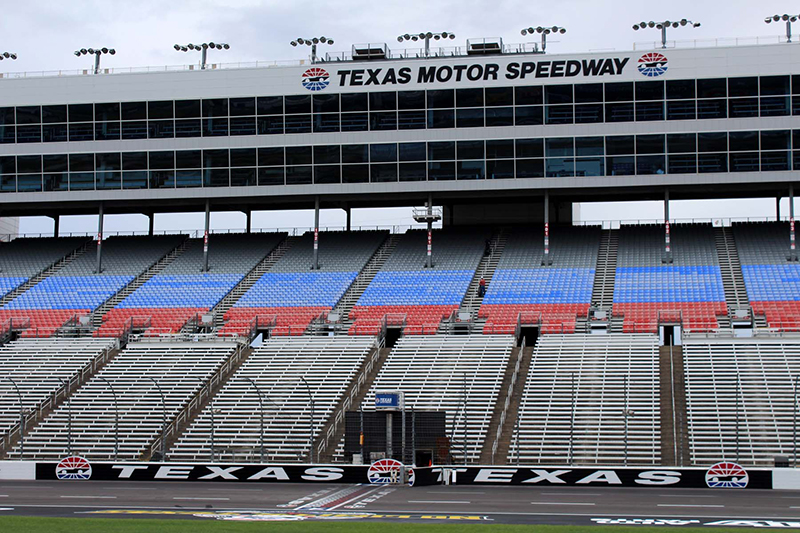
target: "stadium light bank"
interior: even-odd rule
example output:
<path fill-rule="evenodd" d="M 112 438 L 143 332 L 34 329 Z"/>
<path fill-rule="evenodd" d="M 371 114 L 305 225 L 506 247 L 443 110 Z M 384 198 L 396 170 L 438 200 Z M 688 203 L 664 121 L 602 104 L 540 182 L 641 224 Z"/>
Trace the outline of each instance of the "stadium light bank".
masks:
<path fill-rule="evenodd" d="M 671 27 L 676 28 L 683 26 L 689 26 L 696 29 L 702 25 L 684 18 L 679 21 L 671 21 L 667 20 L 662 22 L 656 22 L 652 21 L 646 22 L 641 22 L 633 25 L 633 29 L 636 31 L 641 29 L 650 28 L 656 28 L 661 30 L 662 40 L 662 48 L 667 49 L 667 28 Z"/>

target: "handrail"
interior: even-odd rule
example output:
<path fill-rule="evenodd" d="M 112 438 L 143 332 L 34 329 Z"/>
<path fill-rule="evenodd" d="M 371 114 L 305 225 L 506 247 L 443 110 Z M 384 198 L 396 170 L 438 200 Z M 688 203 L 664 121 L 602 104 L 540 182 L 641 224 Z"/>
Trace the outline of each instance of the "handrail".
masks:
<path fill-rule="evenodd" d="M 497 451 L 510 404 L 514 389 L 517 380 L 526 343 L 525 337 L 523 337 L 517 356 L 514 373 L 512 375 L 511 382 L 507 390 L 504 406 L 500 419 L 493 444 L 492 445 L 491 464 L 494 464 L 495 456 Z"/>

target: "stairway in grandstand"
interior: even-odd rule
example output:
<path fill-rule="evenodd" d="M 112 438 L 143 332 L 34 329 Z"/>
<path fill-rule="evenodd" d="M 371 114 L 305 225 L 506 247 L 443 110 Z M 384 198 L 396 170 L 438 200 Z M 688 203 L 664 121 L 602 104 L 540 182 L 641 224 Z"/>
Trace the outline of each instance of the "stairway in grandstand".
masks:
<path fill-rule="evenodd" d="M 188 248 L 191 242 L 188 237 L 184 237 L 181 243 L 171 250 L 119 291 L 106 301 L 92 313 L 92 323 L 95 328 L 99 328 L 102 324 L 103 316 L 150 279 L 162 271 Z"/>
<path fill-rule="evenodd" d="M 25 416 L 25 435 L 29 434 L 38 422 L 55 408 L 64 403 L 65 398 L 74 390 L 89 379 L 115 356 L 117 348 L 117 341 L 109 339 L 22 339 L 0 346 L 0 375 L 10 379 L 0 380 L 0 436 L 0 457 L 6 455 L 12 446 L 19 442 L 20 416 L 19 391 Z"/>
<path fill-rule="evenodd" d="M 18 258 L 19 262 L 26 263 L 22 269 L 16 268 L 9 268 L 4 265 L 0 275 L 7 280 L 9 276 L 33 274 L 27 280 L 0 297 L 0 307 L 4 306 L 18 296 L 43 280 L 58 272 L 72 261 L 86 252 L 89 245 L 92 241 L 81 238 L 63 238 L 58 239 L 18 239 L 12 242 L 28 241 L 41 246 L 40 250 L 27 250 L 22 253 L 34 255 L 36 251 L 41 256 L 42 252 L 47 256 L 42 258 L 47 266 L 42 269 L 42 264 L 35 260 Z M 9 245 L 4 245 L 3 251 L 4 257 L 4 262 L 8 260 Z M 47 254 L 45 246 L 51 253 Z M 30 272 L 33 268 L 37 273 Z M 57 254 L 53 258 L 52 253 Z M 43 241 L 37 244 L 38 240 Z"/>
<path fill-rule="evenodd" d="M 732 229 L 723 226 L 714 228 L 715 240 L 722 278 L 726 302 L 728 306 L 728 326 L 730 326 L 730 317 L 737 311 L 744 311 L 750 314 L 750 307 L 740 261 Z"/>
<path fill-rule="evenodd" d="M 686 411 L 686 395 L 682 346 L 660 346 L 659 352 L 660 400 L 661 424 L 661 460 L 663 465 L 670 466 L 690 466 Z"/>
<path fill-rule="evenodd" d="M 109 460 L 115 457 L 115 417 L 119 419 L 119 444 L 118 459 L 128 461 L 149 458 L 166 422 L 168 436 L 173 430 L 172 424 L 196 398 L 207 382 L 214 377 L 239 348 L 234 342 L 132 342 L 87 382 L 72 393 L 68 402 L 64 402 L 31 430 L 24 443 L 24 457 L 40 460 L 57 460 L 67 455 L 68 428 L 71 428 L 72 453 L 94 460 Z M 8 456 L 19 459 L 22 455 L 22 448 L 17 444 Z"/>
<path fill-rule="evenodd" d="M 372 280 L 395 249 L 401 236 L 398 234 L 390 234 L 387 238 L 375 252 L 334 308 L 333 313 L 339 315 L 342 321 L 348 324 L 353 322 L 349 320 L 349 314 L 353 307 L 356 303 Z"/>
<path fill-rule="evenodd" d="M 458 310 L 458 314 L 468 314 L 471 320 L 477 326 L 473 331 L 480 334 L 485 319 L 478 319 L 479 310 L 485 296 L 479 296 L 478 291 L 481 278 L 485 280 L 486 288 L 488 289 L 509 238 L 510 230 L 503 228 L 493 234 L 490 240 L 490 249 L 488 254 L 485 253 L 478 266 L 468 288 L 465 296 Z M 452 329 L 454 323 L 443 322 L 439 332 L 446 332 Z"/>
<path fill-rule="evenodd" d="M 271 251 L 211 310 L 211 314 L 213 314 L 215 327 L 218 329 L 224 325 L 224 315 L 256 282 L 266 272 L 301 238 L 297 236 L 291 236 L 284 239 Z"/>
<path fill-rule="evenodd" d="M 511 461 L 508 455 L 511 444 L 527 377 L 530 367 L 534 347 L 523 346 L 514 348 L 501 385 L 501 393 L 494 407 L 494 411 L 481 452 L 480 464 L 496 464 L 501 465 Z"/>
<path fill-rule="evenodd" d="M 658 348 L 658 336 L 638 334 L 598 335 L 572 334 L 568 335 L 548 335 L 540 337 L 534 350 L 520 407 L 518 439 L 515 431 L 509 455 L 525 464 L 570 464 L 591 465 L 624 464 L 639 465 L 659 465 L 661 453 Z"/>
<path fill-rule="evenodd" d="M 594 309 L 601 311 L 605 311 L 610 318 L 612 309 L 619 239 L 618 230 L 608 229 L 602 231 L 600 244 L 595 271 L 591 302 Z M 616 325 L 612 319 L 611 327 L 617 326 L 621 332 L 621 320 L 617 320 Z M 585 326 L 588 327 L 588 321 Z"/>

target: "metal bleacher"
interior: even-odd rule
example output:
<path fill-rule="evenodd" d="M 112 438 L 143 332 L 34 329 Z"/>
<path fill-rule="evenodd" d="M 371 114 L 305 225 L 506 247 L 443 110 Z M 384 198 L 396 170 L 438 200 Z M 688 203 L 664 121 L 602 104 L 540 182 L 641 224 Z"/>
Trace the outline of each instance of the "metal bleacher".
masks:
<path fill-rule="evenodd" d="M 24 411 L 26 420 L 33 420 L 46 406 L 51 408 L 58 395 L 62 400 L 67 388 L 66 380 L 74 387 L 96 368 L 108 355 L 109 351 L 117 345 L 116 340 L 102 339 L 22 339 L 0 346 L 0 435 L 3 435 L 5 448 L 8 444 L 9 435 L 14 433 L 17 438 L 21 419 L 20 408 Z M 22 406 L 17 391 L 21 394 Z"/>
<path fill-rule="evenodd" d="M 314 401 L 313 431 L 315 438 L 329 418 L 367 356 L 376 346 L 374 338 L 354 337 L 273 337 L 252 353 L 182 436 L 170 453 L 171 459 L 195 461 L 208 459 L 211 455 L 212 413 L 213 409 L 215 456 L 220 459 L 248 458 L 252 460 L 260 459 L 260 422 L 263 415 L 265 456 L 263 460 L 278 461 L 295 461 L 308 460 L 311 432 L 311 398 L 301 378 L 306 380 Z M 259 401 L 259 390 L 262 395 L 263 406 Z"/>
<path fill-rule="evenodd" d="M 92 460 L 115 458 L 115 418 L 117 411 L 119 418 L 119 448 L 117 458 L 121 460 L 139 460 L 149 456 L 150 447 L 159 436 L 164 426 L 164 415 L 168 426 L 197 394 L 238 347 L 234 342 L 135 342 L 130 344 L 89 381 L 71 394 L 69 401 L 63 403 L 31 431 L 24 441 L 24 459 L 55 460 L 66 456 L 68 448 L 68 428 L 71 428 L 72 452 Z M 20 459 L 20 448 L 18 444 L 10 454 L 12 458 Z M 164 394 L 164 405 L 158 388 L 151 378 L 157 382 Z"/>
<path fill-rule="evenodd" d="M 373 406 L 377 390 L 403 391 L 406 410 L 445 411 L 447 436 L 451 441 L 450 448 L 453 461 L 474 463 L 478 460 L 514 343 L 514 336 L 488 335 L 461 335 L 457 336 L 414 336 L 401 338 L 378 374 L 364 401 L 364 406 Z"/>
<path fill-rule="evenodd" d="M 0 245 L 0 297 L 2 297 L 31 278 L 37 275 L 80 246 L 88 240 L 84 237 L 66 237 L 62 238 L 20 238 Z"/>
<path fill-rule="evenodd" d="M 508 460 L 525 464 L 660 464 L 660 431 L 658 338 L 653 335 L 595 335 L 573 334 L 541 336 L 534 350 L 519 410 L 519 432 L 513 437 Z M 624 435 L 627 416 L 627 441 Z"/>
<path fill-rule="evenodd" d="M 702 465 L 721 460 L 735 461 L 747 465 L 773 465 L 775 455 L 792 456 L 795 450 L 794 419 L 796 412 L 795 382 L 800 374 L 800 338 L 762 338 L 686 339 L 683 345 L 690 455 L 692 463 Z"/>

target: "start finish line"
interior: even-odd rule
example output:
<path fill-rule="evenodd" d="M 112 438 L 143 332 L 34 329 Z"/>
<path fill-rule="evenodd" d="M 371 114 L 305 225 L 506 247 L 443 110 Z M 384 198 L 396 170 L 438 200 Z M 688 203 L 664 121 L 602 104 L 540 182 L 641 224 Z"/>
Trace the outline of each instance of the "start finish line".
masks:
<path fill-rule="evenodd" d="M 84 482 L 99 481 L 173 481 L 267 483 L 309 483 L 396 484 L 402 480 L 401 471 L 405 470 L 407 480 L 413 487 L 442 484 L 465 485 L 497 485 L 692 488 L 745 490 L 750 489 L 800 489 L 800 471 L 788 468 L 744 468 L 733 462 L 721 462 L 707 468 L 583 468 L 530 466 L 510 467 L 486 466 L 440 466 L 412 468 L 396 462 L 392 465 L 379 461 L 371 465 L 307 464 L 146 463 L 140 462 L 92 462 L 80 457 L 70 457 L 58 462 L 0 461 L 0 480 L 71 480 Z"/>

